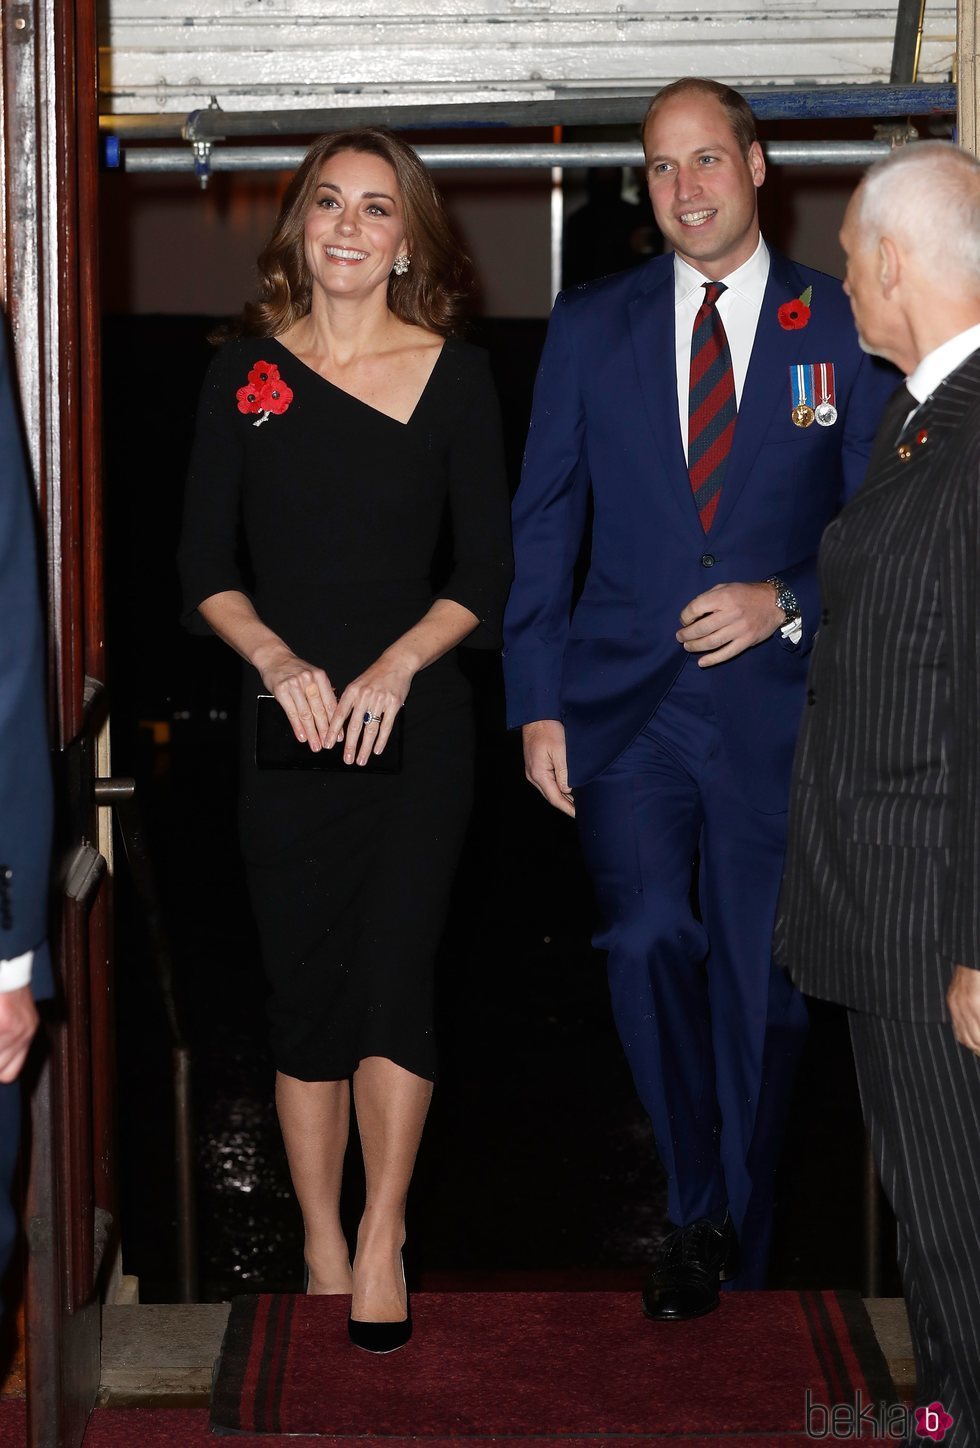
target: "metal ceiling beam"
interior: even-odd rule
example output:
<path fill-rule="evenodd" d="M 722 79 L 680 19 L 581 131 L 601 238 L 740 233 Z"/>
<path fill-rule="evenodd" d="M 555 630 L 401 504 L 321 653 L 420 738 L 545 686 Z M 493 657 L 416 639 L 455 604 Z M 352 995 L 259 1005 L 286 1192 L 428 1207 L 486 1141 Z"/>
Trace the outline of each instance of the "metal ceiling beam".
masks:
<path fill-rule="evenodd" d="M 597 143 L 561 144 L 417 146 L 418 156 L 432 169 L 494 169 L 597 166 L 604 165 L 643 166 L 643 153 L 639 142 Z M 888 141 L 807 142 L 772 142 L 765 147 L 767 159 L 774 164 L 865 167 L 889 152 L 891 145 Z M 210 173 L 220 172 L 296 170 L 305 155 L 305 147 L 253 146 L 217 146 L 208 149 L 205 170 Z M 202 173 L 201 158 L 190 146 L 179 148 L 121 148 L 119 160 L 126 172 Z"/>
<path fill-rule="evenodd" d="M 378 103 L 310 110 L 267 110 L 231 113 L 217 108 L 194 111 L 183 122 L 176 116 L 103 115 L 99 121 L 103 131 L 131 138 L 182 134 L 190 142 L 244 137 L 317 135 L 333 130 L 365 125 L 382 125 L 395 130 L 413 130 L 569 126 L 636 125 L 641 121 L 650 97 L 646 92 L 626 95 L 562 94 L 549 99 L 414 106 Z M 876 84 L 863 85 L 773 86 L 741 90 L 760 120 L 795 120 L 865 118 L 955 113 L 956 89 L 954 84 Z"/>

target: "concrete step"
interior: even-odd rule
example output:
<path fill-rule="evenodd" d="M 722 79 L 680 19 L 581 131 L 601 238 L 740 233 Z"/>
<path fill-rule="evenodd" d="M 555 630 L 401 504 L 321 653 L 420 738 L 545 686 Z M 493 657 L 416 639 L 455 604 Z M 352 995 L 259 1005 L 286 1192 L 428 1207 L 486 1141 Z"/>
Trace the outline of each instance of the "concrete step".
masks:
<path fill-rule="evenodd" d="M 212 1304 L 140 1304 L 104 1307 L 102 1318 L 102 1373 L 98 1405 L 118 1407 L 185 1407 L 206 1406 L 209 1401 L 214 1366 L 218 1356 L 230 1308 L 228 1303 Z"/>

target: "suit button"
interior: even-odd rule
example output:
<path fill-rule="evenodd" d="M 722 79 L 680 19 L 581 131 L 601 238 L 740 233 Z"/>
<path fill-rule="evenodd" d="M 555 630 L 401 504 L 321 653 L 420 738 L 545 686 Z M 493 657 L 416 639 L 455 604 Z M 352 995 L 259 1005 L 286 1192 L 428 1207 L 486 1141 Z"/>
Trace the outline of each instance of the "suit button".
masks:
<path fill-rule="evenodd" d="M 824 608 L 821 613 L 821 625 L 825 626 L 829 625 L 830 619 L 830 611 Z"/>
<path fill-rule="evenodd" d="M 700 562 L 701 566 L 705 568 L 709 568 L 715 565 L 716 559 L 714 555 L 709 553 L 701 555 Z"/>
<path fill-rule="evenodd" d="M 816 703 L 816 695 L 814 689 L 808 689 L 806 698 L 808 706 L 814 706 Z"/>

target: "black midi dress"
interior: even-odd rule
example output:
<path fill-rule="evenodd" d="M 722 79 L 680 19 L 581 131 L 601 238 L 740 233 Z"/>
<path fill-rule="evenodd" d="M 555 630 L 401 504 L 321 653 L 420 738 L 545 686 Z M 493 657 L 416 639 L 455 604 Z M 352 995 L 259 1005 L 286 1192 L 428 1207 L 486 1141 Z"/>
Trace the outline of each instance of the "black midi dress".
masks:
<path fill-rule="evenodd" d="M 324 669 L 337 693 L 424 615 L 436 597 L 457 601 L 482 621 L 468 642 L 495 648 L 512 571 L 508 504 L 498 406 L 484 352 L 455 338 L 446 341 L 410 421 L 404 425 L 324 380 L 274 339 L 246 338 L 227 343 L 215 357 L 204 384 L 188 480 L 180 566 L 187 612 L 215 593 L 234 589 L 250 595 L 260 618 L 301 658 Z M 255 699 L 264 690 L 257 672 L 246 665 L 243 682 L 240 829 L 251 899 L 271 991 L 269 1008 L 274 1059 L 280 1072 L 304 1080 L 343 1080 L 367 1056 L 383 1056 L 423 1078 L 434 1079 L 433 966 L 472 799 L 473 737 L 470 694 L 452 651 L 416 675 L 404 708 L 404 756 L 400 774 L 372 775 L 256 770 L 254 754 Z M 451 528 L 453 565 L 447 583 L 435 592 L 430 574 L 447 514 Z"/>

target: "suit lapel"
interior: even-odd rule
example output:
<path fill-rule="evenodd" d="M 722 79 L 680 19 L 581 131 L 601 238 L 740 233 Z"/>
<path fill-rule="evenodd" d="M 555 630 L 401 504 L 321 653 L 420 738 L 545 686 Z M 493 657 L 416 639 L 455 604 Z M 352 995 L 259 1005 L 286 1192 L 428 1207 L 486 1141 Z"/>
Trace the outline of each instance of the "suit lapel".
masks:
<path fill-rule="evenodd" d="M 898 438 L 908 412 L 914 404 L 904 387 L 900 387 L 886 411 L 876 442 L 865 483 L 852 501 L 857 503 L 884 487 L 904 478 L 919 461 L 926 462 L 947 432 L 955 431 L 967 414 L 980 406 L 980 349 L 969 356 L 924 404 L 916 417 L 913 433 L 923 426 L 928 430 L 931 439 L 921 449 L 913 443 L 912 457 L 903 463 L 898 454 Z"/>
<path fill-rule="evenodd" d="M 650 282 L 629 303 L 629 323 L 636 371 L 648 421 L 663 462 L 664 475 L 687 523 L 697 537 L 704 537 L 691 489 L 679 426 L 675 360 L 676 350 L 675 327 L 674 274 L 672 257 L 666 257 L 657 262 Z"/>
<path fill-rule="evenodd" d="M 888 404 L 882 418 L 869 461 L 865 480 L 852 502 L 891 480 L 905 465 L 901 463 L 897 455 L 897 441 L 906 418 L 914 405 L 914 401 L 904 385 L 900 385 Z"/>
<path fill-rule="evenodd" d="M 789 366 L 797 359 L 800 343 L 799 334 L 781 327 L 776 313 L 784 301 L 796 299 L 804 289 L 804 280 L 790 261 L 775 252 L 771 252 L 769 274 L 758 321 L 749 365 L 742 391 L 734 437 L 718 509 L 711 532 L 717 534 L 734 508 L 749 476 L 778 406 L 790 409 Z"/>

